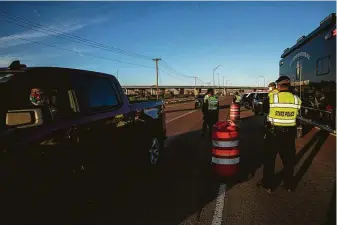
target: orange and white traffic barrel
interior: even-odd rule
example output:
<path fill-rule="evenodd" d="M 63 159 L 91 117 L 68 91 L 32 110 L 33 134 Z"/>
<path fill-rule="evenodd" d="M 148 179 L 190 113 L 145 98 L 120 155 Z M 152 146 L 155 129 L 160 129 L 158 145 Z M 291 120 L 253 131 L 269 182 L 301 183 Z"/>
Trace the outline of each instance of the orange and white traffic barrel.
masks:
<path fill-rule="evenodd" d="M 233 122 L 229 121 L 230 122 L 224 121 L 219 121 L 213 126 L 212 131 L 212 168 L 215 173 L 220 176 L 230 177 L 235 175 L 238 172 L 240 159 L 239 142 L 239 136 L 238 132 L 237 127 Z"/>
<path fill-rule="evenodd" d="M 230 120 L 235 121 L 240 119 L 240 105 L 236 103 L 232 103 L 230 106 Z"/>

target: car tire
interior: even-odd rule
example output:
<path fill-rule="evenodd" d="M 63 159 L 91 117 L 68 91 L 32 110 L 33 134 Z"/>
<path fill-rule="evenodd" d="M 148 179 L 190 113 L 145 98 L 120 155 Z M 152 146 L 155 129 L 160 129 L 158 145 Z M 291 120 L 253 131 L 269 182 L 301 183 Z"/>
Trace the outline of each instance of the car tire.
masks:
<path fill-rule="evenodd" d="M 243 103 L 243 105 L 246 109 L 250 109 L 250 106 L 248 102 L 247 101 Z"/>

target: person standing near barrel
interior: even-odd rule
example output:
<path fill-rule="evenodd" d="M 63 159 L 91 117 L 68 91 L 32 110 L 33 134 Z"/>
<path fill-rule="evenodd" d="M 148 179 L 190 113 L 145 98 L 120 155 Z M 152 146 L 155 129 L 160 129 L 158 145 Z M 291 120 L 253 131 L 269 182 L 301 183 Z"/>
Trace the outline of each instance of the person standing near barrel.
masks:
<path fill-rule="evenodd" d="M 269 113 L 270 106 L 269 105 L 269 99 L 274 97 L 273 96 L 273 95 L 278 93 L 279 92 L 277 88 L 276 87 L 276 86 L 275 82 L 270 82 L 268 86 L 269 90 L 268 97 L 264 99 L 263 104 L 263 111 L 265 115 L 264 119 L 264 123 L 266 127 L 267 120 L 267 116 Z"/>
<path fill-rule="evenodd" d="M 272 94 L 269 98 L 269 110 L 267 120 L 267 126 L 265 138 L 265 149 L 264 156 L 265 154 L 263 173 L 263 178 L 256 184 L 271 193 L 273 188 L 275 177 L 274 171 L 276 154 L 279 154 L 282 160 L 283 166 L 283 186 L 288 192 L 292 191 L 293 185 L 293 176 L 295 161 L 296 147 L 295 149 L 296 127 L 296 118 L 302 103 L 299 97 L 293 94 L 290 90 L 290 78 L 286 76 L 282 76 L 276 81 L 279 92 Z"/>
<path fill-rule="evenodd" d="M 209 134 L 211 138 L 211 134 L 212 136 L 211 130 L 214 124 L 218 121 L 219 111 L 219 102 L 217 98 L 214 94 L 214 89 L 210 88 L 209 88 L 204 98 L 204 101 L 202 109 L 203 115 L 203 119 L 202 136 L 204 136 L 206 132 L 207 127 L 208 125 L 209 130 Z"/>
<path fill-rule="evenodd" d="M 242 98 L 241 97 L 238 92 L 235 92 L 235 94 L 233 98 L 233 101 L 231 102 L 238 104 L 240 104 Z"/>

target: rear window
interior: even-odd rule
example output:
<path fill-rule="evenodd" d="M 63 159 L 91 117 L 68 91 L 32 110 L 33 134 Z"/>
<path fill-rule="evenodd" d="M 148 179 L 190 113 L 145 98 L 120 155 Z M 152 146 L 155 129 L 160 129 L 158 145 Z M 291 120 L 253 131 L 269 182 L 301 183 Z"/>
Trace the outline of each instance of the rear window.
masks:
<path fill-rule="evenodd" d="M 41 73 L 28 72 L 26 73 L 14 74 L 13 79 L 9 82 L 3 83 L 2 89 L 5 93 L 7 97 L 6 100 L 7 106 L 12 110 L 32 108 L 41 106 L 48 105 L 61 108 L 70 107 L 69 98 L 68 99 L 67 89 L 65 86 L 64 81 L 61 77 L 57 78 Z M 43 96 L 43 100 L 39 98 Z"/>
<path fill-rule="evenodd" d="M 257 93 L 256 99 L 263 99 L 267 97 L 268 95 L 268 93 L 259 93 L 258 95 Z"/>
<path fill-rule="evenodd" d="M 58 76 L 50 75 L 51 71 L 37 70 L 39 71 L 34 70 L 25 72 L 14 73 L 10 76 L 6 75 L 0 73 L 1 76 L 0 81 L 0 99 L 1 101 L 0 114 L 2 125 L 4 125 L 7 112 L 13 110 L 31 110 L 37 108 L 42 110 L 43 116 L 46 121 L 50 119 L 56 119 L 70 116 L 73 112 L 71 108 L 68 93 L 68 89 L 63 74 L 56 74 Z"/>

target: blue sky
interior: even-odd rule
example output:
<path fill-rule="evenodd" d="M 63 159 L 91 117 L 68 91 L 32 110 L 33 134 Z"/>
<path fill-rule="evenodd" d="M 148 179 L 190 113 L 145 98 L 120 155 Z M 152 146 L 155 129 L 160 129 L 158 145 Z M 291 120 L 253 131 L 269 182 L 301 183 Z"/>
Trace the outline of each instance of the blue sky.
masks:
<path fill-rule="evenodd" d="M 266 79 L 266 83 L 276 79 L 278 75 L 278 64 L 280 56 L 284 49 L 293 45 L 300 36 L 308 34 L 319 25 L 320 21 L 331 13 L 336 11 L 336 2 L 0 2 L 0 12 L 11 16 L 15 16 L 109 46 L 155 58 L 159 57 L 178 72 L 169 72 L 160 65 L 160 84 L 171 84 L 175 85 L 194 84 L 194 79 L 178 76 L 181 74 L 198 77 L 205 82 L 212 82 L 212 69 L 221 63 L 222 67 L 217 70 L 222 85 L 223 78 L 233 85 L 263 85 L 263 79 L 258 77 L 263 75 Z M 119 79 L 122 84 L 155 84 L 155 64 L 152 60 L 128 56 L 114 52 L 95 48 L 29 29 L 18 26 L 19 22 L 0 15 L 0 66 L 6 66 L 12 59 L 19 59 L 29 66 L 50 66 L 71 67 L 104 72 L 114 74 L 119 70 Z M 82 54 L 88 54 L 121 61 L 149 66 L 150 68 L 137 66 L 88 56 Z M 29 43 L 17 37 L 30 41 L 35 41 L 59 47 L 55 48 Z M 67 49 L 72 51 L 65 51 L 57 48 Z M 13 23 L 8 23 L 5 19 Z"/>

